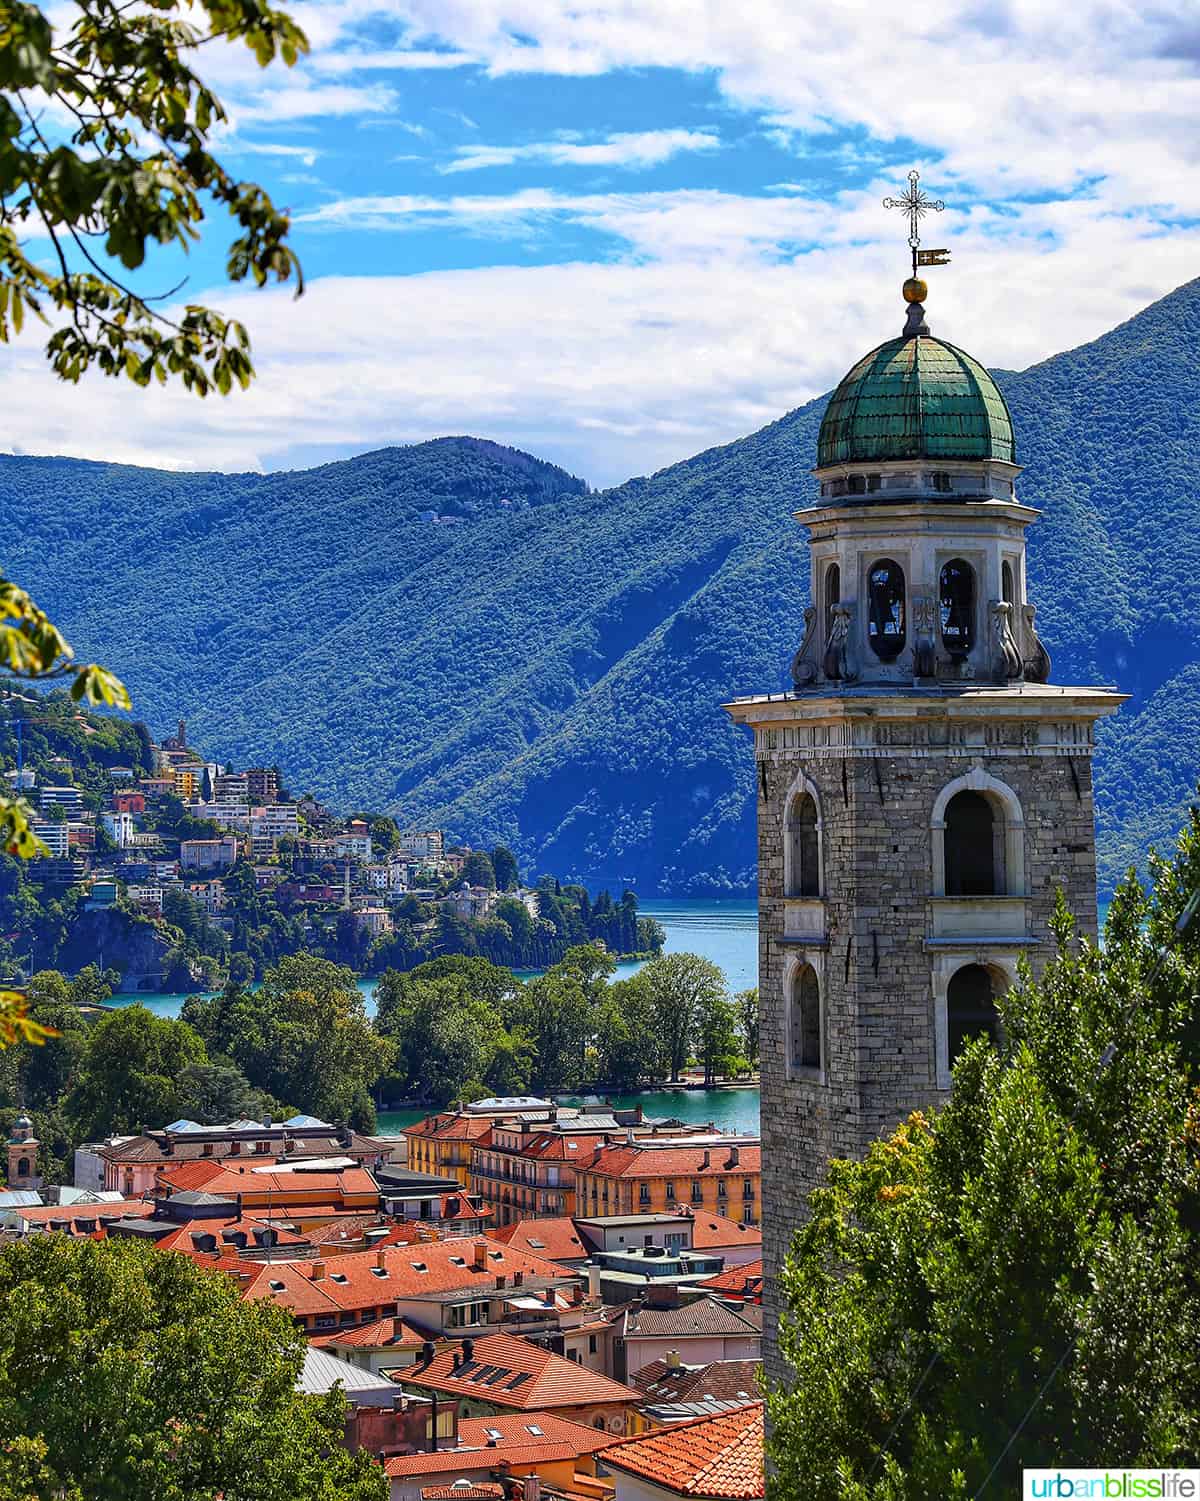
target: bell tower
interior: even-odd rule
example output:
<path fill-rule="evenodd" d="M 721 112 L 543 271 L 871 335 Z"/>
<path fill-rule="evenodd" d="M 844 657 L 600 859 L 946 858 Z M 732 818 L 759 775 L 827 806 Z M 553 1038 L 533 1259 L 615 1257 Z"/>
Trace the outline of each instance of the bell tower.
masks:
<path fill-rule="evenodd" d="M 764 1237 L 767 1302 L 792 1235 L 830 1156 L 857 1156 L 911 1112 L 946 1098 L 955 1056 L 969 1038 L 998 1028 L 995 998 L 1012 984 L 1022 954 L 1036 966 L 1050 951 L 1049 923 L 1059 887 L 1086 933 L 1096 930 L 1096 878 L 1091 766 L 1094 724 L 1125 701 L 1111 690 L 1054 686 L 1026 590 L 1025 533 L 1038 514 L 1016 498 L 1018 467 L 1008 406 L 983 365 L 931 333 L 925 318 L 926 285 L 913 277 L 903 285 L 908 315 L 902 332 L 855 363 L 830 400 L 817 443 L 818 504 L 796 515 L 809 531 L 811 580 L 804 638 L 791 664 L 792 690 L 736 700 L 726 710 L 753 731 L 757 770 Z M 768 1379 L 782 1379 L 769 1332 L 765 1351 Z"/>
<path fill-rule="evenodd" d="M 29 1117 L 23 1113 L 14 1123 L 12 1134 L 7 1143 L 7 1188 L 15 1190 L 34 1190 L 40 1188 L 42 1179 L 37 1170 L 37 1155 L 40 1144 L 34 1136 L 33 1126 Z"/>

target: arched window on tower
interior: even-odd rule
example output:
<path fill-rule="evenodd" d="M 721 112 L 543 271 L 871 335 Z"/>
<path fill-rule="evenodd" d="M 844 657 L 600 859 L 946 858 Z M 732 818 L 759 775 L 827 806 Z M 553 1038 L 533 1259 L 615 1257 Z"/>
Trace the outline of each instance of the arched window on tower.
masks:
<path fill-rule="evenodd" d="M 963 790 L 952 796 L 945 810 L 945 895 L 950 896 L 991 896 L 1004 893 L 1003 852 L 1003 825 L 996 817 L 990 800 L 979 791 Z"/>
<path fill-rule="evenodd" d="M 821 896 L 819 827 L 817 806 L 811 792 L 801 790 L 792 799 L 789 806 L 787 834 L 788 843 L 786 866 L 786 896 L 816 899 Z"/>
<path fill-rule="evenodd" d="M 960 660 L 966 657 L 974 647 L 976 637 L 975 616 L 975 578 L 973 569 L 963 559 L 953 559 L 941 568 L 939 583 L 941 636 L 944 645 L 952 658 Z"/>
<path fill-rule="evenodd" d="M 901 566 L 888 558 L 872 564 L 868 578 L 869 613 L 868 620 L 868 639 L 873 650 L 883 661 L 892 661 L 903 650 L 906 640 L 905 578 Z"/>
<path fill-rule="evenodd" d="M 1016 603 L 1016 594 L 1014 573 L 1011 563 L 1005 559 L 1002 563 L 1002 595 L 1004 602 L 1008 604 L 1015 609 Z"/>
<path fill-rule="evenodd" d="M 21 1157 L 18 1161 L 17 1166 L 17 1175 L 21 1177 L 26 1177 L 30 1176 L 30 1166 L 29 1159 L 25 1157 Z"/>
<path fill-rule="evenodd" d="M 992 977 L 987 969 L 977 964 L 970 964 L 957 971 L 950 980 L 947 993 L 948 1051 L 951 1068 L 968 1041 L 985 1034 L 994 1044 L 998 1038 L 998 1021 Z"/>
<path fill-rule="evenodd" d="M 816 972 L 811 964 L 804 964 L 793 979 L 791 1006 L 791 1062 L 793 1071 L 818 1071 L 822 1066 L 820 987 Z"/>
<path fill-rule="evenodd" d="M 840 603 L 840 565 L 833 563 L 826 568 L 824 590 L 824 620 L 825 642 L 828 643 L 832 634 L 834 608 Z"/>

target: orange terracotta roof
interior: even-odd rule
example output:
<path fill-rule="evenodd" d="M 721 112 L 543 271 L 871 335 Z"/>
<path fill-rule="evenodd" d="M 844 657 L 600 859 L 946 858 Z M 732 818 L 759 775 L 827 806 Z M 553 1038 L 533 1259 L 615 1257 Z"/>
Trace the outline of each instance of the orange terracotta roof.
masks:
<path fill-rule="evenodd" d="M 582 1171 L 618 1178 L 721 1177 L 729 1175 L 754 1175 L 761 1171 L 761 1150 L 759 1145 L 737 1144 L 738 1162 L 733 1163 L 731 1148 L 719 1145 L 664 1147 L 642 1146 L 636 1143 L 600 1149 L 590 1161 L 580 1164 Z"/>
<path fill-rule="evenodd" d="M 342 1213 L 331 1221 L 304 1231 L 305 1236 L 311 1243 L 325 1246 L 330 1253 L 338 1252 L 344 1242 L 345 1249 L 356 1251 L 367 1249 L 363 1233 L 370 1228 L 387 1230 L 386 1236 L 377 1237 L 370 1248 L 378 1244 L 407 1244 L 422 1240 L 422 1230 L 428 1232 L 431 1227 L 412 1221 L 397 1221 L 386 1218 L 376 1211 Z M 310 1206 L 303 1206 L 304 1218 L 310 1215 Z"/>
<path fill-rule="evenodd" d="M 517 1271 L 526 1279 L 555 1280 L 565 1275 L 555 1263 L 518 1252 L 486 1239 L 463 1238 L 417 1245 L 391 1246 L 327 1258 L 322 1269 L 320 1262 L 282 1263 L 265 1269 L 245 1295 L 248 1299 L 268 1298 L 300 1315 L 359 1310 L 422 1296 L 466 1290 L 494 1293 L 498 1277 L 503 1276 L 511 1289 Z M 484 1247 L 482 1268 L 476 1265 L 476 1246 Z"/>
<path fill-rule="evenodd" d="M 181 1251 L 210 1258 L 213 1253 L 204 1251 L 194 1238 L 206 1235 L 214 1236 L 223 1254 L 237 1256 L 239 1249 L 236 1243 L 225 1240 L 226 1235 L 243 1234 L 246 1238 L 246 1249 L 256 1249 L 254 1232 L 269 1228 L 275 1232 L 275 1244 L 282 1248 L 307 1245 L 306 1237 L 286 1229 L 276 1222 L 254 1217 L 233 1218 L 227 1219 L 215 1219 L 205 1218 L 189 1221 L 172 1230 L 155 1242 L 157 1248 Z"/>
<path fill-rule="evenodd" d="M 434 1115 L 405 1128 L 403 1134 L 407 1137 L 417 1137 L 428 1140 L 451 1141 L 480 1141 L 490 1134 L 495 1120 L 487 1118 L 450 1113 Z"/>
<path fill-rule="evenodd" d="M 250 1161 L 243 1164 L 224 1162 L 187 1163 L 164 1169 L 157 1176 L 160 1182 L 177 1191 L 192 1189 L 232 1198 L 239 1194 L 271 1195 L 279 1203 L 285 1203 L 289 1195 L 301 1196 L 319 1193 L 329 1196 L 362 1195 L 379 1195 L 379 1187 L 369 1171 L 361 1167 L 324 1171 L 296 1171 L 282 1166 L 278 1171 L 260 1171 L 266 1164 Z"/>
<path fill-rule="evenodd" d="M 503 1467 L 517 1469 L 536 1464 L 573 1460 L 609 1447 L 619 1439 L 589 1425 L 549 1412 L 536 1411 L 479 1418 L 460 1418 L 458 1426 L 459 1445 L 456 1449 L 396 1456 L 385 1461 L 385 1469 L 389 1477 L 411 1478 L 457 1471 L 466 1475 L 475 1469 Z"/>
<path fill-rule="evenodd" d="M 21 1220 L 33 1224 L 47 1224 L 54 1221 L 66 1221 L 74 1228 L 74 1222 L 81 1219 L 108 1220 L 149 1216 L 153 1213 L 154 1205 L 141 1199 L 117 1203 L 107 1202 L 93 1204 L 51 1205 L 31 1206 L 13 1211 Z"/>
<path fill-rule="evenodd" d="M 432 1335 L 406 1320 L 387 1317 L 353 1328 L 311 1337 L 309 1343 L 315 1346 L 347 1346 L 359 1348 L 419 1348 L 430 1338 L 442 1339 L 441 1335 Z"/>
<path fill-rule="evenodd" d="M 764 1427 L 762 1402 L 755 1402 L 733 1412 L 686 1422 L 619 1441 L 604 1452 L 604 1466 L 649 1478 L 657 1486 L 684 1496 L 726 1498 L 730 1501 L 757 1501 L 765 1492 L 763 1457 Z"/>
<path fill-rule="evenodd" d="M 472 1340 L 472 1359 L 459 1365 L 463 1346 L 455 1345 L 441 1351 L 431 1363 L 404 1367 L 397 1376 L 403 1384 L 471 1397 L 502 1407 L 525 1411 L 584 1405 L 632 1405 L 642 1400 L 640 1393 L 518 1337 L 499 1333 Z"/>
<path fill-rule="evenodd" d="M 494 1232 L 492 1237 L 521 1250 L 531 1252 L 555 1261 L 584 1261 L 590 1253 L 579 1236 L 573 1220 L 566 1216 L 542 1219 L 528 1219 L 517 1221 Z"/>
<path fill-rule="evenodd" d="M 743 1224 L 721 1215 L 702 1211 L 692 1214 L 692 1247 L 696 1250 L 710 1250 L 747 1245 L 761 1247 L 762 1235 L 760 1226 Z"/>
<path fill-rule="evenodd" d="M 656 1403 L 693 1401 L 710 1398 L 720 1401 L 754 1401 L 758 1392 L 757 1375 L 760 1362 L 753 1360 L 717 1361 L 702 1365 L 670 1364 L 665 1360 L 656 1360 L 638 1371 L 631 1381 L 648 1399 Z"/>
<path fill-rule="evenodd" d="M 697 1285 L 705 1290 L 750 1299 L 761 1302 L 763 1279 L 763 1264 L 761 1259 L 742 1266 L 731 1267 Z"/>

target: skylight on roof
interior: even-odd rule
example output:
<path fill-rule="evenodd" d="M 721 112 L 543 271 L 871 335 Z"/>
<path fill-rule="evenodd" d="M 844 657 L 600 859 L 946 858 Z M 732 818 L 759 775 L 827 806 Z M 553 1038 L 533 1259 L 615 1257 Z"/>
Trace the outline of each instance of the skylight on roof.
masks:
<path fill-rule="evenodd" d="M 540 1249 L 544 1249 L 546 1244 L 543 1240 L 529 1237 L 528 1244 L 532 1247 Z"/>
<path fill-rule="evenodd" d="M 342 1284 L 348 1283 L 348 1277 L 342 1273 L 333 1273 L 331 1276 L 331 1281 Z"/>
<path fill-rule="evenodd" d="M 543 1430 L 538 1424 L 526 1424 L 526 1429 L 531 1435 L 540 1436 L 544 1436 Z"/>
<path fill-rule="evenodd" d="M 504 1256 L 504 1252 L 492 1250 L 488 1254 L 490 1259 L 498 1261 L 503 1260 Z"/>
<path fill-rule="evenodd" d="M 508 1384 L 510 1391 L 515 1389 L 531 1379 L 530 1374 L 524 1372 L 516 1374 Z"/>
<path fill-rule="evenodd" d="M 497 1367 L 491 1375 L 486 1378 L 487 1384 L 494 1385 L 501 1380 L 511 1374 L 510 1368 Z"/>
<path fill-rule="evenodd" d="M 377 1276 L 379 1278 L 385 1278 L 389 1275 L 385 1268 L 377 1267 L 370 1268 L 373 1275 Z"/>
<path fill-rule="evenodd" d="M 466 1266 L 465 1258 L 458 1256 L 450 1256 L 449 1261 L 453 1264 L 462 1267 Z"/>
<path fill-rule="evenodd" d="M 499 1440 L 503 1437 L 501 1430 L 492 1428 L 486 1428 L 485 1433 L 490 1439 Z M 530 1432 L 538 1431 L 530 1427 Z"/>
<path fill-rule="evenodd" d="M 272 1280 L 269 1284 L 272 1291 L 281 1291 L 285 1290 L 285 1284 L 280 1281 Z"/>
<path fill-rule="evenodd" d="M 428 1267 L 425 1263 L 417 1262 L 413 1262 L 409 1264 L 412 1266 L 413 1270 L 421 1274 L 424 1274 L 428 1272 Z"/>

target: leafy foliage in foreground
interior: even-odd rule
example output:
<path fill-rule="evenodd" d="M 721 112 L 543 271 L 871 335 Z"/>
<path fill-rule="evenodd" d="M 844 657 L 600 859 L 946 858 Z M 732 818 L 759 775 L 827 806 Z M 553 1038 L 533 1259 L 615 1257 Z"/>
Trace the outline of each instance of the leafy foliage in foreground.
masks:
<path fill-rule="evenodd" d="M 718 706 L 733 695 L 784 687 L 807 601 L 807 543 L 791 512 L 814 499 L 809 472 L 824 402 L 813 402 L 741 440 L 601 494 L 526 456 L 468 439 L 445 439 L 287 475 L 186 475 L 46 459 L 0 459 L 0 515 L 17 564 L 79 640 L 126 672 L 141 711 L 161 722 L 184 712 L 204 737 L 248 764 L 279 758 L 291 786 L 318 786 L 347 804 L 397 810 L 405 822 L 435 820 L 475 844 L 506 843 L 526 868 L 636 890 L 742 890 L 753 883 L 755 787 L 747 744 Z M 1200 619 L 1193 582 L 1200 572 L 1200 378 L 1200 281 L 1187 285 L 1097 341 L 1020 373 L 999 375 L 1015 417 L 1023 499 L 1045 513 L 1030 534 L 1030 589 L 1061 682 L 1119 681 L 1136 699 L 1102 731 L 1096 781 L 1103 885 L 1179 826 L 1196 775 L 1200 716 Z M 971 347 L 969 328 L 937 330 Z"/>
<path fill-rule="evenodd" d="M 209 1501 L 215 1496 L 260 1501 L 385 1501 L 389 1486 L 379 1464 L 363 1450 L 352 1457 L 342 1445 L 345 1398 L 338 1389 L 318 1398 L 295 1390 L 306 1344 L 287 1311 L 262 1302 L 242 1302 L 235 1280 L 178 1255 L 118 1239 L 96 1241 L 53 1235 L 9 1244 L 0 1257 L 0 1492 L 39 1501 Z"/>
<path fill-rule="evenodd" d="M 1028 974 L 1000 1004 L 1006 1037 L 1000 1056 L 978 1039 L 955 1066 L 953 1097 L 934 1117 L 914 1116 L 861 1162 L 833 1162 L 785 1269 L 781 1349 L 796 1378 L 771 1394 L 772 1447 L 781 1493 L 821 1495 L 851 1501 L 922 1501 L 926 1498 L 1016 1493 L 1022 1465 L 1186 1466 L 1200 1446 L 1200 959 L 1200 931 L 1174 929 L 1189 892 L 1200 886 L 1200 814 L 1194 813 L 1173 863 L 1159 863 L 1150 897 L 1130 878 L 1117 893 L 1101 949 L 1075 939 L 1065 911 L 1055 919 L 1060 952 L 1038 983 Z"/>

